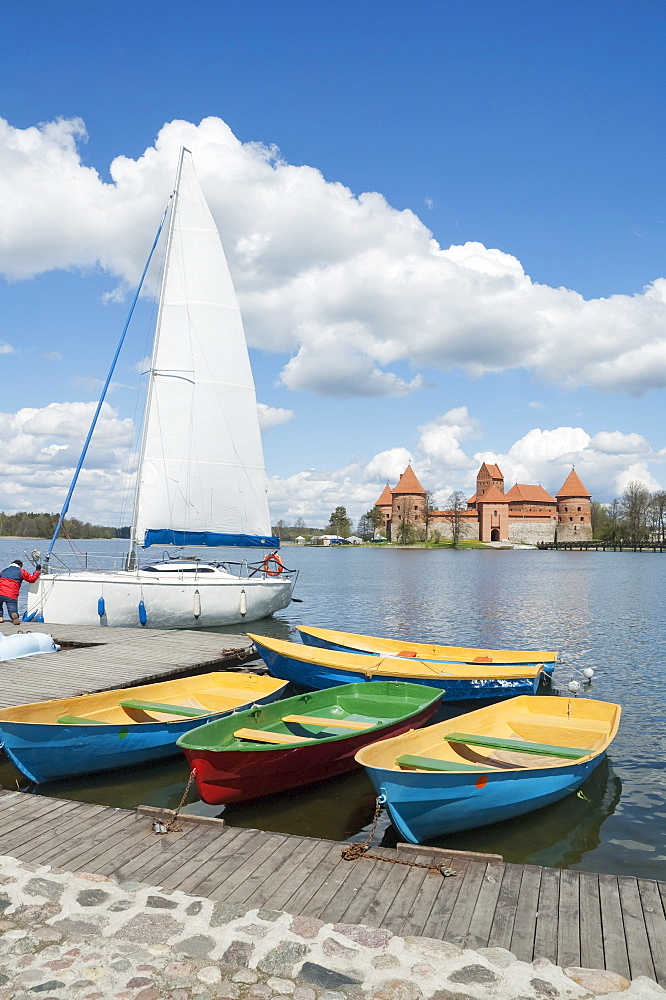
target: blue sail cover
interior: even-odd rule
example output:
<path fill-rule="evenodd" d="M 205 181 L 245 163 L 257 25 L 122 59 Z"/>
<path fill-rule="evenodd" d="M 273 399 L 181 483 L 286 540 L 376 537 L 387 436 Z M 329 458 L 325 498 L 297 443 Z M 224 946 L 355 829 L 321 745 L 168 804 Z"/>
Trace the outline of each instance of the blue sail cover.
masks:
<path fill-rule="evenodd" d="M 275 549 L 280 548 L 280 539 L 276 536 L 256 536 L 245 534 L 222 533 L 210 531 L 182 531 L 170 529 L 150 529 L 145 532 L 143 548 L 147 548 L 153 544 L 182 546 L 193 545 L 203 545 L 217 547 L 257 547 Z"/>

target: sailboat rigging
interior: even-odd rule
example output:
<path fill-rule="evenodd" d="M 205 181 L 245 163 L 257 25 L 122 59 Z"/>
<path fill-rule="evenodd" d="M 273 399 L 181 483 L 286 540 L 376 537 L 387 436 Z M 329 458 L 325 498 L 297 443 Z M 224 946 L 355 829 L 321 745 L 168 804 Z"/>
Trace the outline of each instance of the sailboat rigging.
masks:
<path fill-rule="evenodd" d="M 156 544 L 167 546 L 237 546 L 274 552 L 280 543 L 272 534 L 255 390 L 240 311 L 219 234 L 194 172 L 191 152 L 182 148 L 169 213 L 169 223 L 139 456 L 133 519 L 127 569 L 115 572 L 45 572 L 29 591 L 27 617 L 36 614 L 47 622 L 66 624 L 151 625 L 155 627 L 207 627 L 257 620 L 289 605 L 297 575 L 286 571 L 273 575 L 268 560 L 235 576 L 219 563 L 171 559 L 138 566 L 137 550 Z M 93 422 L 49 548 L 49 557 L 66 512 L 94 427 Z"/>

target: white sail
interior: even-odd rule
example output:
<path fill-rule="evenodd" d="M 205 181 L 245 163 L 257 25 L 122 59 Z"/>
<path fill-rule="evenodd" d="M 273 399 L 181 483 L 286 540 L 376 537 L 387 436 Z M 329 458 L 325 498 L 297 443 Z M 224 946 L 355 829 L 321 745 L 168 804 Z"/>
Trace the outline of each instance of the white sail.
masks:
<path fill-rule="evenodd" d="M 255 392 L 240 311 L 219 234 L 194 172 L 191 154 L 183 151 L 174 201 L 160 301 L 139 470 L 133 536 L 135 543 L 144 545 L 147 532 L 174 531 L 187 533 L 188 544 L 206 539 L 190 537 L 191 533 L 214 532 L 229 536 L 215 545 L 271 536 L 266 479 Z"/>

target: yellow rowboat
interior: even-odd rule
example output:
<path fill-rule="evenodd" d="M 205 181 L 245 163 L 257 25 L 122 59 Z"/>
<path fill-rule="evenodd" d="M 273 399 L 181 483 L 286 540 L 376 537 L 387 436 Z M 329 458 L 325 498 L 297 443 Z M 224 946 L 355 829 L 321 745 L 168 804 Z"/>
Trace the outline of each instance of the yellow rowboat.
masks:
<path fill-rule="evenodd" d="M 133 765 L 178 754 L 176 739 L 189 730 L 237 711 L 278 699 L 287 685 L 270 677 L 248 673 L 214 672 L 196 676 L 61 699 L 26 704 L 0 710 L 0 740 L 7 756 L 26 777 L 37 783 Z"/>
<path fill-rule="evenodd" d="M 475 699 L 501 699 L 523 694 L 535 694 L 543 674 L 542 665 L 482 665 L 435 662 L 422 659 L 352 653 L 315 647 L 249 634 L 272 675 L 306 687 L 318 689 L 335 686 L 346 682 L 400 680 L 444 689 L 443 702 Z"/>
<path fill-rule="evenodd" d="M 552 697 L 520 697 L 365 747 L 356 754 L 356 761 L 364 766 L 378 794 L 384 797 L 393 824 L 408 842 L 418 843 L 441 835 L 501 821 L 541 808 L 575 791 L 601 761 L 617 731 L 622 711 L 619 705 L 588 699 L 568 699 Z"/>
<path fill-rule="evenodd" d="M 359 652 L 378 655 L 385 655 L 460 663 L 479 664 L 502 664 L 509 665 L 542 664 L 546 673 L 551 674 L 558 657 L 557 652 L 549 651 L 509 650 L 454 646 L 413 642 L 406 640 L 377 637 L 322 628 L 301 626 L 298 630 L 304 644 L 316 647 L 351 652 Z"/>

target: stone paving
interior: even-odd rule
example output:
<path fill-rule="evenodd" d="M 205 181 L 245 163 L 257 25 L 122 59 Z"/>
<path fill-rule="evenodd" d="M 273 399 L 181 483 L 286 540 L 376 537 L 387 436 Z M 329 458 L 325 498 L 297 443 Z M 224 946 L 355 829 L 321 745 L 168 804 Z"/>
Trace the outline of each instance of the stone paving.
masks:
<path fill-rule="evenodd" d="M 383 929 L 323 922 L 274 910 L 246 910 L 243 906 L 172 892 L 134 882 L 119 882 L 88 872 L 69 873 L 47 866 L 31 866 L 9 857 L 0 857 L 0 1000 L 250 1000 L 488 1000 L 582 1000 L 586 998 L 637 1000 L 664 1000 L 666 991 L 645 976 L 631 982 L 607 971 L 559 968 L 543 958 L 526 964 L 504 949 L 462 950 L 454 945 L 422 937 L 398 937 Z"/>

